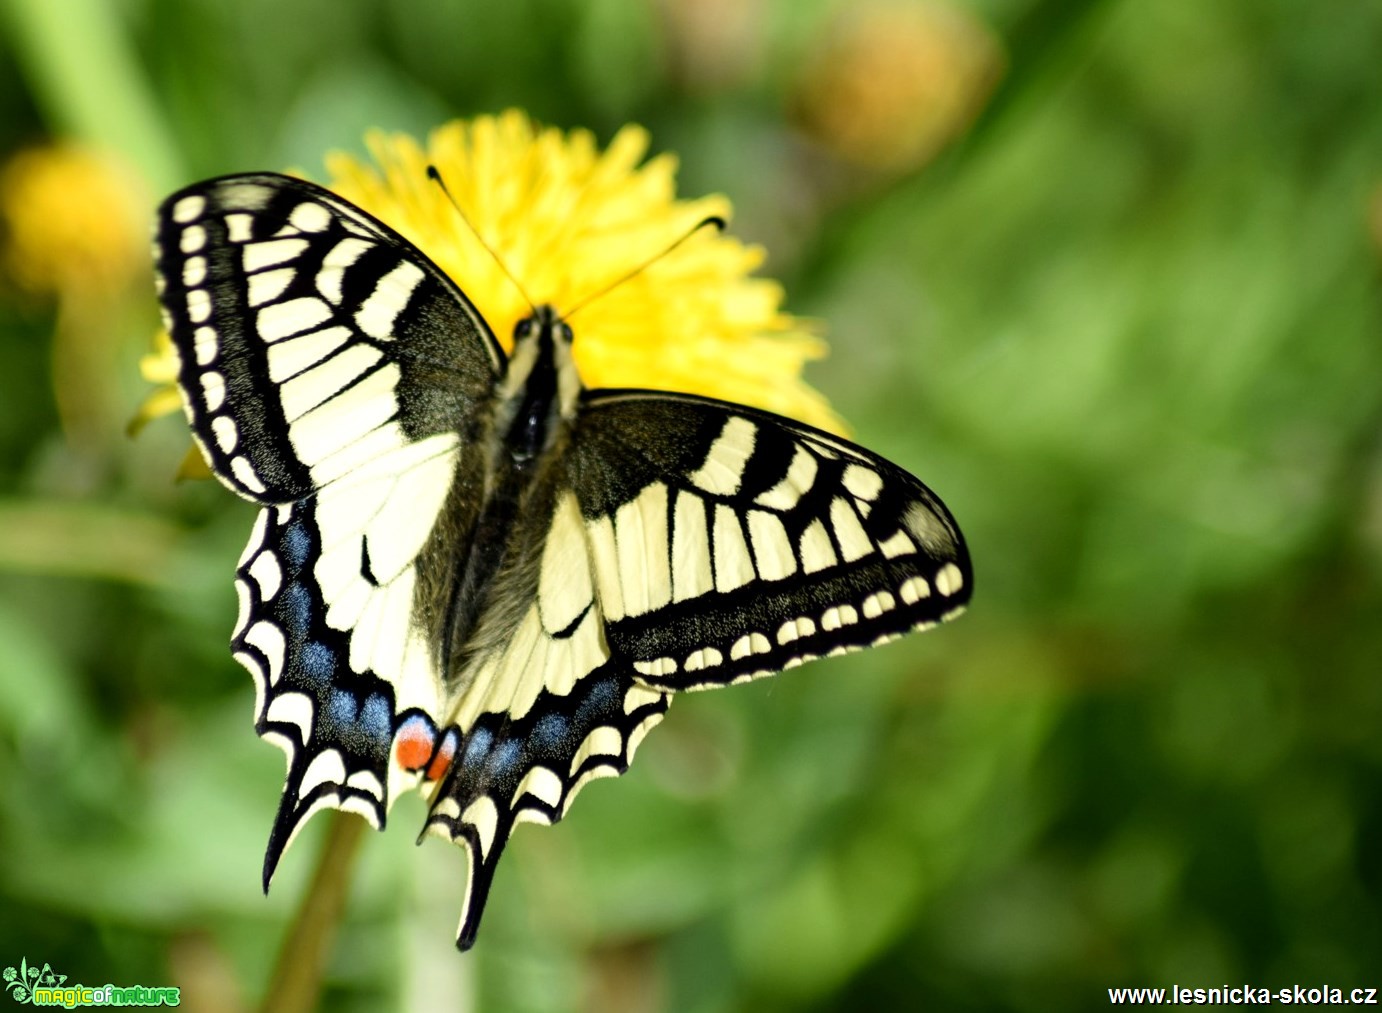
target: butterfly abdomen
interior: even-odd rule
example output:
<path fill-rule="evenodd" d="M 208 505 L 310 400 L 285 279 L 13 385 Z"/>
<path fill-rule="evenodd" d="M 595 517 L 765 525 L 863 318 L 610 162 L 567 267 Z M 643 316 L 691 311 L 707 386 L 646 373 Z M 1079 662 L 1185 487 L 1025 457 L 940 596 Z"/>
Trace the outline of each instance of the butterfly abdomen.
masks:
<path fill-rule="evenodd" d="M 433 632 L 443 674 L 451 685 L 462 684 L 471 659 L 504 645 L 521 617 L 521 608 L 525 595 L 529 601 L 536 584 L 536 565 L 525 532 L 541 521 L 542 509 L 532 502 L 534 475 L 527 468 L 507 467 L 476 521 L 467 548 L 458 552 L 456 543 L 437 545 L 436 562 L 448 568 L 448 576 L 440 583 L 448 596 Z M 551 515 L 549 494 L 546 514 Z"/>

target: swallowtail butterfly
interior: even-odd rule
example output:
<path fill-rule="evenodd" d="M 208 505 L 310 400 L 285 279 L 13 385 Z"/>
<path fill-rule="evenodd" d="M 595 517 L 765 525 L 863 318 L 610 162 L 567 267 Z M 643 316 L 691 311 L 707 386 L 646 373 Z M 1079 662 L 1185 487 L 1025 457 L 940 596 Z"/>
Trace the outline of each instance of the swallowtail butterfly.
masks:
<path fill-rule="evenodd" d="M 193 434 L 219 480 L 262 508 L 235 575 L 240 608 L 231 648 L 256 681 L 256 731 L 287 752 L 286 781 L 264 860 L 265 889 L 284 850 L 311 814 L 327 806 L 355 812 L 382 829 L 392 799 L 419 787 L 431 798 L 425 829 L 464 845 L 471 866 L 457 945 L 472 945 L 497 862 L 518 821 L 557 822 L 587 780 L 624 773 L 641 739 L 664 715 L 675 692 L 736 683 L 927 628 L 958 613 L 971 595 L 972 573 L 962 535 L 941 501 L 912 475 L 860 447 L 800 423 L 740 405 L 660 391 L 584 389 L 571 362 L 572 329 L 546 305 L 519 324 L 508 356 L 474 306 L 446 275 L 395 231 L 323 188 L 281 175 L 256 174 L 217 178 L 176 192 L 159 210 L 155 251 L 164 318 L 180 359 L 179 382 Z"/>

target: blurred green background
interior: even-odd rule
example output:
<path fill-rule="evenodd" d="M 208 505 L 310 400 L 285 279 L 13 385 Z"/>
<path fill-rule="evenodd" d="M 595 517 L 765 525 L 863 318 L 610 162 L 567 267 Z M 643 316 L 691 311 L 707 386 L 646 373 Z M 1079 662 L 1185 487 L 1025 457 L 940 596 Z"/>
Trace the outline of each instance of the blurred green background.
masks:
<path fill-rule="evenodd" d="M 374 125 L 422 134 L 447 118 L 521 106 L 538 121 L 611 135 L 632 120 L 681 158 L 680 192 L 729 194 L 738 235 L 765 244 L 794 311 L 826 322 L 834 352 L 809 372 L 866 444 L 916 472 L 944 496 L 969 536 L 979 582 L 971 613 L 944 630 L 742 688 L 681 699 L 623 780 L 592 785 L 559 828 L 519 831 L 502 866 L 476 951 L 462 958 L 450 946 L 465 874 L 461 852 L 434 840 L 414 849 L 421 800 L 402 800 L 386 834 L 368 837 L 330 969 L 326 1009 L 562 1010 L 1101 1009 L 1111 986 L 1382 986 L 1382 318 L 1382 4 L 1172 0 L 896 0 L 551 0 L 338 3 L 334 0 L 2 0 L 0 15 L 0 781 L 0 966 L 48 962 L 72 982 L 180 985 L 188 1008 L 234 1012 L 257 1004 L 327 820 L 317 820 L 288 855 L 267 901 L 257 882 L 283 760 L 251 731 L 252 684 L 226 647 L 236 608 L 231 573 L 253 512 L 212 482 L 174 482 L 189 439 L 177 415 L 128 440 L 123 428 L 149 389 L 137 370 L 157 321 L 144 236 L 159 195 L 212 173 L 320 164 Z M 69 141 L 103 152 L 101 162 L 70 155 Z"/>

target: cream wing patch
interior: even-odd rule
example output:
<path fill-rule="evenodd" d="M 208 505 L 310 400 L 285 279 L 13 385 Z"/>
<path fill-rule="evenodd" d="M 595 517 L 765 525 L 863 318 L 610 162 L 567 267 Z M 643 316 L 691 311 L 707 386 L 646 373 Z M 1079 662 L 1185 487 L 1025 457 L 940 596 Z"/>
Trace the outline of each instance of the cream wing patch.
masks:
<path fill-rule="evenodd" d="M 594 593 L 588 545 L 579 507 L 574 495 L 568 490 L 561 493 L 555 507 L 541 562 L 537 604 L 543 628 L 550 636 L 565 630 L 592 605 Z"/>
<path fill-rule="evenodd" d="M 437 706 L 438 682 L 430 647 L 413 620 L 416 558 L 434 526 L 449 491 L 456 464 L 458 440 L 449 432 L 399 447 L 323 490 L 318 496 L 314 516 L 322 547 L 312 571 L 326 607 L 325 624 L 349 634 L 349 663 L 354 670 L 373 672 L 395 684 L 397 710 Z"/>

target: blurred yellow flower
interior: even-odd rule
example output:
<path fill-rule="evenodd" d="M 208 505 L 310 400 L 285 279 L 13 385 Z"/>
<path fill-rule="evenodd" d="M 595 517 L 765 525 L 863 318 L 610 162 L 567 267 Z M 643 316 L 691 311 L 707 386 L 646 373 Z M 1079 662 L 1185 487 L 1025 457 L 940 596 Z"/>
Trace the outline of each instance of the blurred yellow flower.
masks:
<path fill-rule="evenodd" d="M 115 374 L 123 317 L 135 290 L 134 283 L 147 268 L 148 235 L 146 221 L 149 197 L 138 176 L 111 154 L 66 142 L 33 146 L 14 155 L 0 169 L 0 270 L 17 290 L 54 301 L 57 310 L 52 340 L 53 395 L 69 446 L 88 454 L 103 454 L 123 412 L 109 378 Z"/>
<path fill-rule="evenodd" d="M 567 311 L 651 258 L 708 216 L 729 217 L 730 203 L 722 196 L 677 201 L 674 188 L 675 158 L 664 153 L 640 165 L 650 143 L 646 130 L 626 125 L 602 153 L 590 132 L 535 128 L 524 113 L 512 109 L 500 115 L 448 123 L 433 132 L 425 149 L 409 136 L 374 133 L 366 138 L 377 167 L 340 153 L 328 156 L 329 187 L 395 228 L 433 259 L 473 300 L 506 347 L 517 322 L 531 311 L 521 294 L 462 221 L 425 169 L 435 164 L 470 223 L 534 300 Z M 575 362 L 589 387 L 646 387 L 690 392 L 755 405 L 837 431 L 842 427 L 823 397 L 800 378 L 804 363 L 825 353 L 824 343 L 779 308 L 784 295 L 778 283 L 749 276 L 765 259 L 761 249 L 706 228 L 679 249 L 581 310 L 573 322 Z"/>
<path fill-rule="evenodd" d="M 176 385 L 180 364 L 175 348 L 167 332 L 161 328 L 155 336 L 154 350 L 141 357 L 139 366 L 142 377 L 149 383 L 156 385 L 155 390 L 146 397 L 127 427 L 129 435 L 136 435 L 151 419 L 182 411 L 182 399 Z M 188 449 L 178 472 L 178 478 L 208 479 L 213 476 L 204 456 L 195 445 Z"/>
<path fill-rule="evenodd" d="M 905 172 L 919 167 L 972 123 L 999 77 L 1003 63 L 1001 48 L 985 24 L 962 8 L 936 0 L 871 0 L 846 8 L 822 34 L 808 60 L 796 97 L 797 115 L 805 130 L 831 151 L 849 161 L 890 172 Z"/>
<path fill-rule="evenodd" d="M 163 415 L 181 411 L 182 402 L 176 384 L 179 367 L 179 361 L 176 351 L 166 330 L 161 329 L 155 334 L 153 350 L 141 357 L 139 365 L 140 373 L 144 380 L 155 385 L 154 391 L 147 395 L 127 427 L 128 435 L 135 436 L 150 421 Z"/>
<path fill-rule="evenodd" d="M 3 270 L 20 287 L 35 294 L 94 293 L 98 296 L 113 291 L 131 279 L 144 266 L 148 239 L 144 216 L 147 199 L 136 177 L 108 155 L 74 145 L 54 143 L 17 152 L 0 171 L 0 220 L 4 230 Z"/>
<path fill-rule="evenodd" d="M 179 369 L 179 361 L 176 351 L 166 330 L 160 329 L 155 336 L 153 351 L 140 358 L 140 373 L 146 381 L 158 385 L 160 389 L 149 396 L 145 409 L 141 409 L 141 416 L 147 409 L 149 418 L 173 412 L 181 409 L 181 400 L 175 386 Z M 136 422 L 148 421 L 144 419 Z"/>

